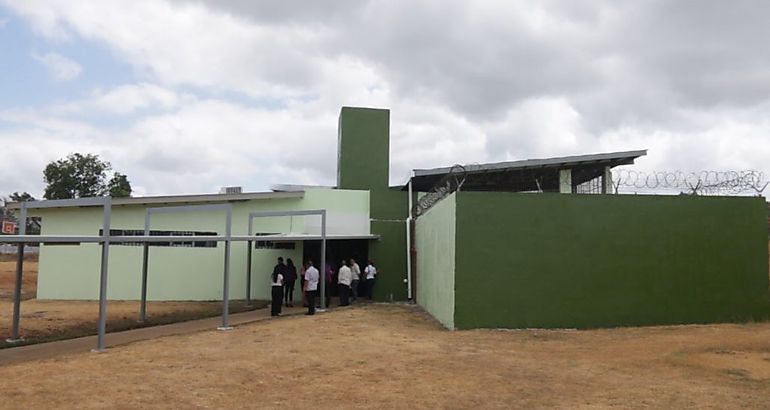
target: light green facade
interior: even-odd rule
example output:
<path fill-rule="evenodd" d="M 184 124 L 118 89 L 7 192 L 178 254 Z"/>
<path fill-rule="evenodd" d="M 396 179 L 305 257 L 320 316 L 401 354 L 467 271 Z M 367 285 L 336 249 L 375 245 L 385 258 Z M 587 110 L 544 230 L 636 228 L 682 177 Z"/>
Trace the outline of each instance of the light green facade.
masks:
<path fill-rule="evenodd" d="M 416 246 L 418 250 L 417 261 L 417 302 L 445 326 L 450 329 L 454 329 L 455 301 L 456 196 L 452 194 L 440 202 L 417 220 L 416 225 Z"/>
<path fill-rule="evenodd" d="M 148 281 L 148 300 L 222 300 L 224 244 L 220 242 L 216 248 L 150 247 Z M 260 211 L 327 209 L 328 235 L 369 235 L 369 193 L 365 191 L 318 189 L 308 189 L 302 198 L 264 199 L 233 202 L 232 235 L 248 235 L 248 213 Z M 38 282 L 38 299 L 98 299 L 100 247 L 94 244 L 84 244 L 79 246 L 41 245 Z M 111 245 L 110 250 L 108 286 L 108 299 L 133 300 L 139 298 L 142 260 L 142 246 Z M 97 235 L 103 220 L 101 208 L 59 208 L 38 210 L 35 214 L 43 218 L 42 235 Z M 292 258 L 296 265 L 302 264 L 303 242 L 297 242 L 294 250 L 273 250 L 255 249 L 252 256 L 252 299 L 270 299 L 269 277 L 277 257 Z M 152 215 L 152 230 L 207 231 L 224 234 L 225 216 L 223 212 L 188 213 Z M 254 220 L 254 232 L 318 234 L 321 219 L 316 216 L 299 217 L 259 218 Z M 246 293 L 246 242 L 233 242 L 231 248 L 230 283 L 230 298 L 243 299 Z M 147 205 L 115 206 L 112 213 L 112 229 L 143 229 Z M 297 285 L 295 297 L 299 297 L 300 290 Z"/>

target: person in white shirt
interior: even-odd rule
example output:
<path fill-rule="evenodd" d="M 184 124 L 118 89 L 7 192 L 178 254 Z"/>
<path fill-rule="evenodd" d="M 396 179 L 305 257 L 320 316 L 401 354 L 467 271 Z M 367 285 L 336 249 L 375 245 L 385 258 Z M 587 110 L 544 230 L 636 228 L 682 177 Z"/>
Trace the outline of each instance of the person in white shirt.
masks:
<path fill-rule="evenodd" d="M 352 279 L 350 287 L 352 292 L 352 300 L 353 302 L 357 301 L 358 297 L 358 291 L 360 280 L 360 276 L 361 272 L 359 266 L 354 259 L 350 258 L 350 267 L 352 274 Z"/>
<path fill-rule="evenodd" d="M 375 284 L 375 280 L 378 273 L 376 268 L 372 260 L 368 260 L 368 264 L 365 268 L 364 272 L 366 277 L 366 287 L 368 299 L 371 300 L 373 299 L 373 289 Z"/>
<path fill-rule="evenodd" d="M 315 297 L 317 293 L 319 278 L 319 272 L 313 265 L 313 260 L 307 260 L 307 267 L 305 274 L 304 290 L 306 295 L 306 300 L 308 307 L 307 315 L 314 315 L 316 307 L 315 304 Z"/>
<path fill-rule="evenodd" d="M 350 304 L 349 299 L 350 286 L 352 281 L 353 275 L 351 269 L 347 266 L 347 262 L 344 260 L 341 261 L 341 266 L 338 272 L 338 282 L 340 302 L 340 306 L 347 306 Z"/>
<path fill-rule="evenodd" d="M 284 275 L 276 268 L 271 275 L 272 283 L 271 282 L 272 288 L 271 294 L 272 298 L 271 316 L 279 316 L 281 312 L 281 308 L 283 299 L 283 287 Z"/>

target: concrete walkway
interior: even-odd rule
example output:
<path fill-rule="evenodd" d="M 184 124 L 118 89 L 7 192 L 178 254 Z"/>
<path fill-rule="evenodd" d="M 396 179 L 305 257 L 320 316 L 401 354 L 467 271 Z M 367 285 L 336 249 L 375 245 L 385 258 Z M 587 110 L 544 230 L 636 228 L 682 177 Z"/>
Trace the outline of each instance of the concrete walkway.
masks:
<path fill-rule="evenodd" d="M 29 361 L 48 359 L 70 354 L 88 352 L 96 347 L 97 335 L 72 339 L 0 349 L 0 366 Z M 108 348 L 139 341 L 174 335 L 214 330 L 221 325 L 221 316 L 170 324 L 148 327 L 106 334 L 105 343 Z M 259 321 L 271 319 L 268 308 L 234 314 L 230 314 L 228 320 L 230 326 L 236 326 Z M 282 315 L 288 316 L 306 313 L 306 308 L 297 307 L 291 308 L 284 308 Z"/>

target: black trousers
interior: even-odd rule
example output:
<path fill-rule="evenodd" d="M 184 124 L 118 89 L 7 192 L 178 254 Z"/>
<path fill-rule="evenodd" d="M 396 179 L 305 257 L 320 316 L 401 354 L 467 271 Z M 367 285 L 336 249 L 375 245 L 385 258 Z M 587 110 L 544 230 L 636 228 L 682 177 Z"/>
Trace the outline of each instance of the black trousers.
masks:
<path fill-rule="evenodd" d="M 366 279 L 366 283 L 367 293 L 368 299 L 371 300 L 373 299 L 373 291 L 375 283 L 375 279 Z"/>
<path fill-rule="evenodd" d="M 283 286 L 272 286 L 271 294 L 272 298 L 271 311 L 271 316 L 276 316 L 281 313 L 282 300 L 283 296 Z"/>
<path fill-rule="evenodd" d="M 338 284 L 339 290 L 340 306 L 347 306 L 350 304 L 349 299 L 350 286 L 344 284 L 340 284 L 342 283 Z"/>
<path fill-rule="evenodd" d="M 306 301 L 308 305 L 308 313 L 306 314 L 313 315 L 315 312 L 316 308 L 315 304 L 315 300 L 317 292 L 317 290 L 312 290 L 314 291 L 306 291 Z"/>
<path fill-rule="evenodd" d="M 295 285 L 295 281 L 288 281 L 284 283 L 284 301 L 287 303 L 293 303 L 293 296 Z"/>

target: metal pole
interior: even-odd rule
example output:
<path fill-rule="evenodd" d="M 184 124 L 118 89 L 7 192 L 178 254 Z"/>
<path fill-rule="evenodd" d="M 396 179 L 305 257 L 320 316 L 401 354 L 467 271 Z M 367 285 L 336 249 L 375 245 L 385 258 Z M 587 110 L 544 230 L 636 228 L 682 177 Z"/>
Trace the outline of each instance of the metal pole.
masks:
<path fill-rule="evenodd" d="M 326 309 L 327 304 L 325 292 L 326 286 L 326 246 L 326 213 L 324 210 L 321 215 L 321 261 L 322 274 L 321 285 L 321 294 L 320 298 L 321 302 L 321 309 Z"/>
<path fill-rule="evenodd" d="M 224 269 L 223 282 L 223 303 L 222 326 L 217 329 L 222 330 L 228 330 L 232 329 L 229 325 L 228 321 L 229 305 L 229 273 L 230 257 L 231 235 L 232 208 L 228 208 L 226 212 L 225 243 Z"/>
<path fill-rule="evenodd" d="M 109 243 L 110 235 L 111 211 L 111 197 L 106 197 L 103 210 L 104 215 L 103 228 L 103 237 L 101 263 L 99 299 L 99 318 L 97 342 L 97 348 L 94 350 L 98 352 L 105 350 L 106 316 L 107 282 L 108 274 Z"/>
<path fill-rule="evenodd" d="M 251 290 L 252 268 L 252 242 L 250 239 L 247 243 L 247 257 L 246 296 L 246 305 L 247 307 L 251 306 Z M 253 229 L 253 219 L 249 215 L 248 228 L 248 236 L 251 237 Z"/>
<path fill-rule="evenodd" d="M 140 312 L 139 323 L 144 323 L 146 320 L 146 311 L 147 289 L 148 270 L 149 252 L 149 243 L 145 243 L 143 247 L 143 261 L 142 268 L 141 287 Z M 144 236 L 150 236 L 150 214 L 148 213 L 145 218 Z"/>
<path fill-rule="evenodd" d="M 247 266 L 246 289 L 246 306 L 249 307 L 251 306 L 251 288 L 252 268 L 251 266 L 252 262 L 252 241 L 247 241 Z"/>
<path fill-rule="evenodd" d="M 141 289 L 140 314 L 138 322 L 143 324 L 146 320 L 146 309 L 147 287 L 148 260 L 149 247 L 149 243 L 145 243 L 143 246 L 143 259 L 142 266 Z"/>
<path fill-rule="evenodd" d="M 19 242 L 17 246 L 17 250 L 16 279 L 14 291 L 13 320 L 11 338 L 6 340 L 11 343 L 21 341 L 19 336 L 20 314 L 21 295 L 23 275 L 23 271 L 24 243 Z M 19 235 L 26 235 L 26 230 L 27 210 L 26 203 L 22 201 L 21 206 L 19 220 Z"/>

